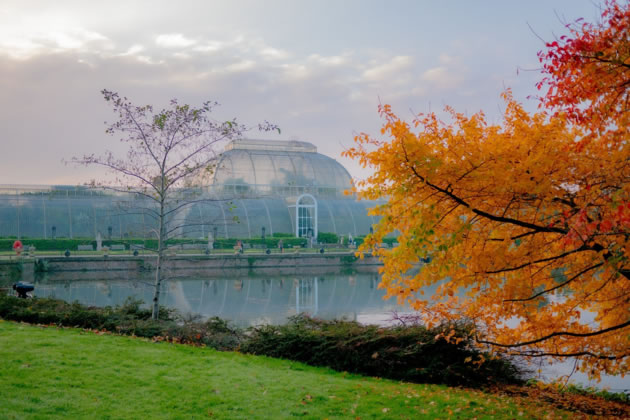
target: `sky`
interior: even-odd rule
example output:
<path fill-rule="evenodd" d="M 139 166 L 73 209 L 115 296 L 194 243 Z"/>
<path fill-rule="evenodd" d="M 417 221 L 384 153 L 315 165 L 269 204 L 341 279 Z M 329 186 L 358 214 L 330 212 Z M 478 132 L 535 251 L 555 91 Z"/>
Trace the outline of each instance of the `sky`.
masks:
<path fill-rule="evenodd" d="M 377 110 L 379 103 L 390 104 L 398 115 L 410 120 L 415 113 L 433 111 L 441 113 L 446 104 L 468 114 L 483 110 L 491 122 L 500 122 L 502 110 L 501 92 L 509 87 L 529 111 L 536 111 L 536 81 L 541 78 L 536 54 L 548 40 L 565 33 L 564 24 L 581 17 L 593 21 L 598 15 L 596 0 L 463 1 L 341 0 L 120 1 L 112 0 L 105 2 L 0 0 L 0 184 L 77 185 L 108 175 L 95 168 L 78 167 L 64 163 L 73 157 L 110 150 L 121 156 L 125 149 L 116 138 L 105 134 L 105 123 L 117 120 L 100 93 L 102 89 L 117 91 L 139 105 L 166 106 L 171 98 L 196 106 L 207 100 L 221 103 L 213 117 L 220 121 L 233 118 L 252 126 L 266 119 L 280 126 L 282 134 L 249 132 L 248 137 L 312 142 L 323 153 L 340 161 L 357 180 L 370 173 L 340 153 L 353 144 L 353 137 L 362 131 L 378 137 L 381 124 Z"/>

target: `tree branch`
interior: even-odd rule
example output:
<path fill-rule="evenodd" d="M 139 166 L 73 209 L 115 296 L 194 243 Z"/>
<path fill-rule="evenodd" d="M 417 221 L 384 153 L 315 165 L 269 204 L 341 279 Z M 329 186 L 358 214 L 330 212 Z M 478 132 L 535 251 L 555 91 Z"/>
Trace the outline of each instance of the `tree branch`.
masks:
<path fill-rule="evenodd" d="M 589 250 L 589 248 L 583 245 L 580 247 L 575 249 L 555 256 L 544 258 L 537 260 L 528 262 L 518 266 L 512 267 L 491 271 L 486 271 L 482 273 L 486 274 L 496 274 L 513 271 L 516 271 L 531 265 L 563 258 L 569 255 L 586 250 Z"/>
<path fill-rule="evenodd" d="M 595 265 L 588 267 L 575 275 L 566 281 L 557 285 L 553 287 L 542 291 L 528 298 L 518 299 L 509 299 L 503 301 L 505 302 L 520 302 L 529 301 L 552 291 L 556 290 L 565 286 L 580 276 L 593 269 L 603 266 L 603 263 L 599 263 Z"/>
<path fill-rule="evenodd" d="M 447 196 L 457 203 L 469 209 L 475 214 L 493 221 L 510 224 L 539 232 L 566 234 L 568 230 L 547 226 L 541 226 L 531 223 L 507 217 L 497 216 L 482 210 L 473 207 L 463 199 L 453 193 L 452 189 L 446 188 L 442 188 L 430 182 L 424 177 L 418 173 L 414 166 L 410 163 L 404 143 L 401 143 L 408 166 L 416 177 L 422 182 L 431 188 Z"/>
<path fill-rule="evenodd" d="M 526 351 L 522 352 L 518 351 L 509 354 L 521 356 L 534 357 L 573 357 L 588 356 L 596 359 L 603 360 L 620 360 L 630 356 L 630 353 L 614 356 L 610 356 L 598 354 L 593 353 L 589 351 L 583 351 L 571 353 L 548 352 Z"/>
<path fill-rule="evenodd" d="M 630 326 L 630 319 L 629 321 L 607 328 L 601 330 L 584 333 L 579 333 L 567 331 L 554 332 L 540 338 L 515 344 L 504 344 L 490 341 L 482 340 L 477 337 L 474 338 L 478 343 L 491 345 L 504 348 L 511 348 L 527 346 L 545 341 L 554 337 L 566 336 L 583 338 L 595 336 L 618 330 Z"/>

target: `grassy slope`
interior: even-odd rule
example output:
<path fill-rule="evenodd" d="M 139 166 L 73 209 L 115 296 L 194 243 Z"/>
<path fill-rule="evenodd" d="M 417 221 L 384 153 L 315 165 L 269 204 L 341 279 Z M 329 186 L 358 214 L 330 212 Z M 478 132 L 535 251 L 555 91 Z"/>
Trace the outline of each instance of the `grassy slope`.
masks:
<path fill-rule="evenodd" d="M 541 405 L 524 406 L 507 397 L 439 386 L 410 384 L 344 374 L 287 361 L 164 343 L 154 343 L 128 337 L 101 335 L 74 329 L 44 328 L 0 320 L 0 418 L 227 418 L 354 418 L 538 418 L 546 414 L 562 417 L 566 414 Z"/>

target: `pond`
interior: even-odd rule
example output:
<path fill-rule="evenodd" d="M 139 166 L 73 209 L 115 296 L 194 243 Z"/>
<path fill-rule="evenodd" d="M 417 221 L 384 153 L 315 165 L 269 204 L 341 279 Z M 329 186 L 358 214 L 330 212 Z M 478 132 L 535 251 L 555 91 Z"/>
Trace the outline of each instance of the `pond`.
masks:
<path fill-rule="evenodd" d="M 163 286 L 161 303 L 184 314 L 197 314 L 203 317 L 217 316 L 242 327 L 263 324 L 283 324 L 290 317 L 299 313 L 305 313 L 325 319 L 342 319 L 355 320 L 362 323 L 384 325 L 390 323 L 395 311 L 403 313 L 409 309 L 398 305 L 392 300 L 384 300 L 385 292 L 377 287 L 380 280 L 376 268 L 363 272 L 340 272 L 323 266 L 321 271 L 309 269 L 309 274 L 289 274 L 267 270 L 260 273 L 254 271 L 224 270 L 222 275 L 209 277 L 191 276 L 167 280 Z M 65 280 L 67 273 L 48 275 L 37 281 L 35 292 L 36 296 L 48 296 L 95 306 L 119 305 L 130 297 L 150 303 L 153 295 L 152 275 L 124 272 L 104 272 L 99 275 L 91 274 L 92 280 Z M 588 380 L 586 376 L 578 372 L 571 375 L 571 381 L 587 386 L 605 387 L 617 392 L 630 389 L 630 381 L 626 378 L 603 376 L 600 384 Z M 533 370 L 541 369 L 542 379 L 550 379 L 570 374 L 573 368 L 573 362 L 566 362 L 561 364 L 534 366 Z"/>
<path fill-rule="evenodd" d="M 385 292 L 377 287 L 379 279 L 378 273 L 330 274 L 299 276 L 291 275 L 259 275 L 253 274 L 230 276 L 228 272 L 225 277 L 201 278 L 179 278 L 165 282 L 162 289 L 161 304 L 176 309 L 183 314 L 198 314 L 204 317 L 218 316 L 242 327 L 263 324 L 284 324 L 289 317 L 302 312 L 325 319 L 338 319 L 343 318 L 368 323 L 378 323 L 386 321 L 394 310 L 402 309 L 394 302 L 383 300 Z M 46 281 L 37 284 L 35 294 L 39 296 L 55 297 L 67 301 L 78 301 L 84 304 L 98 306 L 121 305 L 129 296 L 149 303 L 153 296 L 152 278 L 148 276 L 133 278 L 115 278 L 97 281 Z"/>

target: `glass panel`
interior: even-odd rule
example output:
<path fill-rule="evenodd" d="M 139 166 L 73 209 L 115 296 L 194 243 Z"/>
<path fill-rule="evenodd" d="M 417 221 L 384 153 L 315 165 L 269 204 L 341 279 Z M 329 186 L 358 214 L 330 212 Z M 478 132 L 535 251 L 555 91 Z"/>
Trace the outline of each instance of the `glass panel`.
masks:
<path fill-rule="evenodd" d="M 275 175 L 274 179 L 270 180 L 271 185 L 275 186 L 277 192 L 284 195 L 291 194 L 295 187 L 299 185 L 299 181 L 296 177 L 294 164 L 288 154 L 277 153 L 277 154 L 270 155 L 275 169 Z"/>
<path fill-rule="evenodd" d="M 337 231 L 333 217 L 330 208 L 328 204 L 328 200 L 322 199 L 318 199 L 318 231 L 328 233 L 337 233 Z"/>
<path fill-rule="evenodd" d="M 300 205 L 308 205 L 310 206 L 315 205 L 316 201 L 315 203 L 314 197 L 310 196 L 301 196 L 303 197 L 299 197 L 297 204 Z"/>
<path fill-rule="evenodd" d="M 246 152 L 238 150 L 225 153 L 218 165 L 215 177 L 215 183 L 231 186 L 236 185 L 254 185 L 255 181 L 253 174 L 252 164 Z"/>
<path fill-rule="evenodd" d="M 273 161 L 269 153 L 255 151 L 251 151 L 250 156 L 254 163 L 255 175 L 255 179 L 257 187 L 275 184 L 277 176 Z"/>
<path fill-rule="evenodd" d="M 298 237 L 310 237 L 314 236 L 314 228 L 315 207 L 306 207 L 298 206 Z"/>
<path fill-rule="evenodd" d="M 183 207 L 176 215 L 171 223 L 172 226 L 180 226 L 179 230 L 175 233 L 179 236 L 186 238 L 205 239 L 207 234 L 206 231 L 205 220 L 201 205 L 196 203 L 192 203 Z"/>
<path fill-rule="evenodd" d="M 352 213 L 356 227 L 357 235 L 367 235 L 371 226 L 373 222 L 371 217 L 367 215 L 367 211 L 364 203 L 352 200 L 345 200 Z"/>
<path fill-rule="evenodd" d="M 19 201 L 20 203 L 19 209 L 20 215 L 20 233 L 21 237 L 38 238 L 44 237 L 45 233 L 44 218 L 44 202 L 41 195 L 34 196 L 22 196 Z"/>
<path fill-rule="evenodd" d="M 223 209 L 222 202 L 217 200 L 208 200 L 210 201 L 205 201 L 199 204 L 203 216 L 204 230 L 207 236 L 211 231 L 214 238 L 223 238 L 227 236 L 226 225 L 226 221 L 224 217 L 224 210 Z M 226 213 L 225 217 L 227 217 Z"/>
<path fill-rule="evenodd" d="M 346 236 L 349 234 L 356 236 L 355 232 L 355 228 L 352 217 L 349 212 L 348 208 L 346 205 L 347 200 L 340 199 L 336 200 L 332 200 L 328 201 L 328 205 L 329 205 L 335 219 L 335 223 L 338 234 Z"/>
<path fill-rule="evenodd" d="M 288 208 L 284 199 L 262 199 L 266 205 L 271 217 L 272 224 L 271 229 L 271 233 L 285 233 L 294 234 L 295 232 L 294 225 L 292 220 L 295 212 L 295 208 Z"/>
<path fill-rule="evenodd" d="M 270 236 L 270 225 L 266 210 L 264 206 L 264 203 L 259 200 L 253 199 L 248 200 L 240 200 L 246 208 L 248 217 L 249 217 L 250 233 L 251 237 L 262 237 L 262 228 L 264 227 L 266 236 Z"/>
<path fill-rule="evenodd" d="M 248 221 L 246 211 L 240 201 L 241 200 L 230 200 L 222 202 L 222 205 L 225 212 L 225 219 L 227 224 L 228 236 L 231 238 L 248 238 L 249 236 Z"/>
<path fill-rule="evenodd" d="M 17 203 L 14 201 L 16 196 L 6 195 L 3 194 L 0 198 L 0 234 L 3 236 L 18 236 L 18 214 Z"/>
<path fill-rule="evenodd" d="M 292 162 L 295 169 L 294 175 L 295 181 L 297 186 L 310 186 L 314 185 L 316 181 L 317 175 L 314 170 L 310 157 L 305 154 L 290 153 L 289 156 Z"/>
<path fill-rule="evenodd" d="M 70 236 L 69 212 L 68 201 L 65 197 L 60 197 L 56 198 L 50 197 L 46 203 L 46 211 L 47 223 L 50 235 L 50 237 L 61 238 Z"/>
<path fill-rule="evenodd" d="M 316 174 L 316 185 L 323 187 L 331 187 L 336 189 L 340 192 L 351 187 L 351 179 L 345 168 L 333 159 L 323 155 L 317 154 L 312 159 Z"/>
<path fill-rule="evenodd" d="M 114 236 L 114 218 L 116 213 L 114 210 L 111 199 L 99 198 L 93 202 L 93 209 L 96 216 L 96 231 L 101 233 L 101 237 L 104 239 L 112 239 Z"/>
<path fill-rule="evenodd" d="M 170 224 L 174 226 L 176 221 L 181 228 L 177 233 L 185 238 L 206 239 L 211 232 L 214 238 L 225 237 L 226 232 L 221 202 L 213 199 L 208 199 L 207 201 L 203 201 L 185 206 L 182 211 Z"/>

